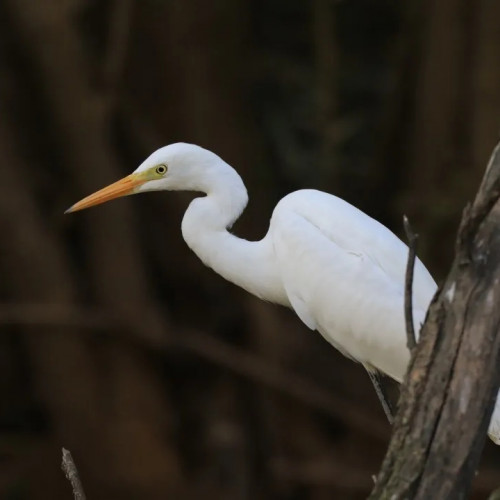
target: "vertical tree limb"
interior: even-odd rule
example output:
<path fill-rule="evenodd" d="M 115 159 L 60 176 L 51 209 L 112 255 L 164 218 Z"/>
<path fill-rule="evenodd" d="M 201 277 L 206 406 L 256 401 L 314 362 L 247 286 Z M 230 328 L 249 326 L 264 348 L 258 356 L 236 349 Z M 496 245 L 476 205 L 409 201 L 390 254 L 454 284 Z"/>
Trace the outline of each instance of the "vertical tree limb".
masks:
<path fill-rule="evenodd" d="M 86 496 L 75 464 L 70 451 L 62 447 L 62 460 L 61 467 L 65 474 L 67 478 L 70 482 L 73 489 L 74 499 L 77 500 L 86 500 Z"/>
<path fill-rule="evenodd" d="M 416 345 L 416 338 L 413 319 L 413 289 L 414 267 L 416 256 L 417 243 L 418 239 L 418 235 L 413 232 L 406 214 L 403 218 L 404 226 L 408 242 L 409 251 L 408 256 L 405 279 L 405 297 L 404 301 L 407 342 L 408 349 L 412 352 Z"/>
<path fill-rule="evenodd" d="M 494 151 L 475 201 L 464 213 L 457 240 L 456 255 L 452 268 L 445 283 L 432 303 L 406 377 L 391 441 L 374 489 L 370 499 L 426 499 L 430 498 L 457 499 L 465 498 L 478 465 L 500 380 L 500 310 L 498 306 L 500 296 L 500 143 Z"/>

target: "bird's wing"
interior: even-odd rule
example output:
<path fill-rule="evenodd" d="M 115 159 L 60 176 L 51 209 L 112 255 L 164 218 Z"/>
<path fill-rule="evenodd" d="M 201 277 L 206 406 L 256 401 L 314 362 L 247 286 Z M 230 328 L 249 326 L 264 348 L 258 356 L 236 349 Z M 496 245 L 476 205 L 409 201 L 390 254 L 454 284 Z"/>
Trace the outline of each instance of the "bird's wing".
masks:
<path fill-rule="evenodd" d="M 326 193 L 304 190 L 285 197 L 277 206 L 273 215 L 270 228 L 277 261 L 285 290 L 292 306 L 306 325 L 316 329 L 340 350 L 363 363 L 371 365 L 396 379 L 402 379 L 408 359 L 404 326 L 404 278 L 408 248 L 385 227 L 345 202 Z M 435 290 L 435 283 L 421 263 L 416 268 L 414 283 L 414 312 L 417 329 L 424 318 L 427 307 Z"/>
<path fill-rule="evenodd" d="M 340 198 L 320 191 L 312 190 L 300 190 L 289 195 L 282 199 L 276 208 L 273 219 L 277 216 L 281 220 L 292 222 L 291 215 L 300 216 L 320 233 L 340 248 L 356 256 L 364 256 L 380 267 L 393 282 L 403 285 L 408 255 L 408 247 L 395 235 L 388 229 L 380 223 Z M 436 283 L 421 261 L 417 257 L 415 265 L 413 288 L 413 299 L 415 307 L 427 309 L 430 302 L 437 288 Z"/>
<path fill-rule="evenodd" d="M 297 293 L 291 283 L 287 286 L 286 282 L 284 286 L 292 308 L 300 319 L 306 326 L 312 330 L 316 330 L 318 327 L 316 321 L 312 315 L 308 305 L 301 296 L 300 292 Z"/>

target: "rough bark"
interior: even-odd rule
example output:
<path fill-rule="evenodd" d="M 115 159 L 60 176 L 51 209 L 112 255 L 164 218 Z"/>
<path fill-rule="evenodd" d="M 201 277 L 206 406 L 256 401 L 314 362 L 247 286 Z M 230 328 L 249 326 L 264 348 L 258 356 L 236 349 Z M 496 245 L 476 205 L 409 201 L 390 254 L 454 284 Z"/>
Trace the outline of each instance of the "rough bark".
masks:
<path fill-rule="evenodd" d="M 500 337 L 498 333 L 500 322 L 500 204 L 500 143 L 495 150 L 475 201 L 464 212 L 457 239 L 455 259 L 447 279 L 432 303 L 403 387 L 399 409 L 391 441 L 373 492 L 370 499 L 455 499 L 466 498 L 483 449 L 487 429 L 500 380 Z"/>

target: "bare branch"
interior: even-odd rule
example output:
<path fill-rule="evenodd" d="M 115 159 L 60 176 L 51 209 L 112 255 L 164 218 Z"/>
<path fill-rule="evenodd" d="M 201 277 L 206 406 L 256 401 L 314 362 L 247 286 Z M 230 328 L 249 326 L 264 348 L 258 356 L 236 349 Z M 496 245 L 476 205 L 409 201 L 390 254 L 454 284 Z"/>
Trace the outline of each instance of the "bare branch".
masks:
<path fill-rule="evenodd" d="M 75 464 L 70 451 L 62 447 L 62 462 L 61 467 L 72 486 L 75 500 L 86 500 L 86 496 L 84 492 L 82 484 L 79 477 L 78 471 Z"/>
<path fill-rule="evenodd" d="M 384 389 L 381 378 L 377 372 L 373 372 L 367 368 L 368 375 L 372 383 L 381 405 L 390 425 L 393 425 L 394 419 L 394 411 L 391 404 L 387 393 Z"/>
<path fill-rule="evenodd" d="M 413 319 L 413 289 L 414 267 L 415 263 L 418 238 L 418 234 L 414 233 L 411 228 L 409 221 L 406 215 L 404 215 L 403 220 L 409 248 L 408 256 L 405 279 L 405 295 L 404 302 L 407 342 L 407 346 L 411 353 L 416 345 L 416 338 Z"/>
<path fill-rule="evenodd" d="M 473 203 L 465 208 L 461 222 L 457 239 L 456 248 L 456 254 L 460 253 L 462 261 L 468 260 L 470 253 L 470 243 L 473 239 L 474 233 L 480 225 L 482 220 L 488 215 L 500 197 L 500 143 L 498 143 L 493 152 L 488 163 L 480 188 Z"/>
<path fill-rule="evenodd" d="M 389 448 L 370 499 L 395 498 L 466 498 L 480 458 L 500 381 L 500 368 L 498 361 L 500 354 L 500 311 L 497 305 L 500 299 L 500 144 L 495 149 L 475 201 L 464 213 L 458 234 L 455 259 L 446 281 L 432 302 L 402 388 L 400 403 Z"/>

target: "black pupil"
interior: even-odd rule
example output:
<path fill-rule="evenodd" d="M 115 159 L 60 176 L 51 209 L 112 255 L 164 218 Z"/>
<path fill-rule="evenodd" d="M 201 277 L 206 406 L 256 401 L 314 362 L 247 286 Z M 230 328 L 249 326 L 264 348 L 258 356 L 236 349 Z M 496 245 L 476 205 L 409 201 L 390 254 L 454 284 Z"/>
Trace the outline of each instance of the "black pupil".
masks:
<path fill-rule="evenodd" d="M 163 174 L 165 171 L 165 167 L 163 166 L 161 166 L 157 168 L 157 172 L 161 174 Z"/>

